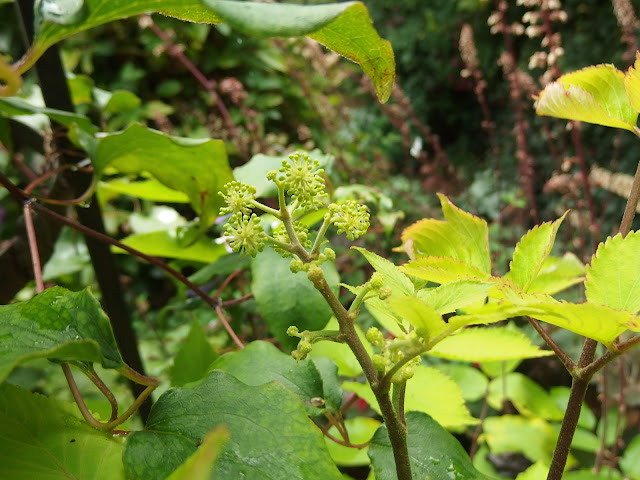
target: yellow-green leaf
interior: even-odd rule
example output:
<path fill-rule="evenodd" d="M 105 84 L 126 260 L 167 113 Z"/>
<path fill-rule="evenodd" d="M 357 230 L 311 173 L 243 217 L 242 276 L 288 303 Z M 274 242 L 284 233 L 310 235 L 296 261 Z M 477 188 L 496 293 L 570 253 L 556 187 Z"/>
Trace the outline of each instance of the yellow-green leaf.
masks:
<path fill-rule="evenodd" d="M 540 115 L 545 115 L 626 129 L 636 133 L 636 122 L 638 113 L 631 105 L 625 89 L 625 75 L 611 64 L 605 64 L 585 68 L 562 76 L 557 81 L 550 84 L 541 92 L 536 104 L 536 112 Z"/>
<path fill-rule="evenodd" d="M 439 313 L 422 300 L 415 297 L 398 297 L 389 298 L 389 304 L 391 311 L 411 324 L 414 328 L 427 332 L 429 337 L 433 338 L 443 331 L 447 325 L 444 321 Z"/>
<path fill-rule="evenodd" d="M 640 52 L 636 52 L 636 60 L 633 66 L 629 68 L 629 69 L 625 75 L 624 84 L 629 101 L 632 107 L 638 112 L 640 112 Z"/>
<path fill-rule="evenodd" d="M 473 280 L 484 280 L 489 279 L 491 275 L 461 261 L 448 256 L 424 256 L 412 260 L 407 264 L 400 268 L 405 273 L 416 277 L 436 283 L 445 284 L 458 280 L 464 279 Z"/>
<path fill-rule="evenodd" d="M 587 277 L 585 283 L 587 298 L 589 302 L 608 306 L 615 309 L 624 310 L 635 314 L 640 311 L 640 232 L 632 232 L 623 238 L 620 234 L 601 243 L 591 261 L 591 265 L 587 267 Z"/>

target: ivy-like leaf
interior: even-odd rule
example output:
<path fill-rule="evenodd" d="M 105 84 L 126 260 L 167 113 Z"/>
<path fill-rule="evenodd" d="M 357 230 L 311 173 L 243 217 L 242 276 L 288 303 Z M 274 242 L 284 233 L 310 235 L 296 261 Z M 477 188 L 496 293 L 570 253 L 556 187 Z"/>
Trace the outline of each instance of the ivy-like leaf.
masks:
<path fill-rule="evenodd" d="M 635 314 L 640 311 L 640 232 L 631 232 L 624 238 L 619 234 L 612 238 L 608 238 L 605 242 L 600 244 L 587 269 L 587 275 L 585 283 L 586 291 L 586 296 L 589 302 L 608 306 L 615 309 L 624 310 Z"/>
<path fill-rule="evenodd" d="M 88 425 L 80 415 L 75 404 L 62 402 L 34 393 L 4 382 L 0 387 L 0 439 L 2 446 L 0 450 L 0 479 L 19 479 L 23 478 L 60 480 L 89 478 L 99 480 L 125 480 L 122 462 L 123 441 L 108 434 L 100 432 Z"/>
<path fill-rule="evenodd" d="M 489 480 L 474 467 L 466 452 L 459 442 L 437 422 L 426 414 L 419 412 L 409 412 L 406 416 L 406 423 L 408 431 L 408 436 L 407 440 L 412 473 L 414 479 L 440 479 Z M 396 480 L 397 476 L 391 443 L 385 426 L 381 426 L 374 436 L 369 447 L 369 453 L 374 471 L 376 480 Z"/>
<path fill-rule="evenodd" d="M 514 253 L 513 259 L 510 263 L 510 277 L 513 282 L 527 292 L 532 283 L 537 276 L 544 262 L 550 253 L 553 246 L 558 229 L 567 214 L 565 213 L 562 217 L 554 222 L 547 222 L 536 226 L 523 236 L 516 246 Z"/>
<path fill-rule="evenodd" d="M 414 368 L 414 377 L 406 383 L 405 400 L 405 410 L 423 412 L 429 414 L 441 425 L 446 428 L 459 430 L 464 426 L 477 424 L 478 420 L 471 416 L 465 404 L 460 387 L 449 377 L 435 368 L 419 365 Z M 369 385 L 355 382 L 346 382 L 342 384 L 345 390 L 352 391 L 369 403 L 372 408 L 379 412 L 377 401 Z M 438 392 L 437 396 L 432 394 Z"/>
<path fill-rule="evenodd" d="M 466 212 L 453 205 L 444 195 L 438 194 L 446 221 L 442 221 L 434 219 L 423 219 L 405 229 L 402 234 L 403 247 L 417 257 L 437 256 L 450 257 L 477 269 L 484 274 L 490 274 L 491 266 L 489 254 L 488 229 L 485 221 Z"/>
<path fill-rule="evenodd" d="M 454 360 L 474 362 L 535 358 L 553 355 L 553 351 L 542 350 L 536 346 L 521 332 L 499 327 L 492 328 L 470 328 L 461 330 L 437 343 L 427 354 L 433 356 Z"/>
<path fill-rule="evenodd" d="M 4 381 L 13 368 L 32 359 L 45 358 L 63 361 L 97 362 L 106 368 L 119 368 L 125 366 L 118 350 L 108 317 L 101 308 L 99 303 L 87 289 L 79 292 L 72 292 L 60 287 L 52 287 L 28 301 L 0 306 L 0 382 Z"/>
<path fill-rule="evenodd" d="M 541 92 L 536 104 L 536 112 L 540 115 L 545 115 L 572 120 L 582 121 L 612 127 L 625 129 L 637 133 L 636 124 L 638 113 L 630 104 L 625 87 L 625 75 L 611 64 L 605 64 L 589 67 L 561 76 L 557 81 L 550 84 Z"/>
<path fill-rule="evenodd" d="M 99 139 L 92 159 L 95 170 L 96 177 L 100 178 L 106 167 L 113 167 L 122 173 L 137 174 L 148 172 L 169 188 L 181 191 L 187 195 L 194 210 L 198 213 L 203 224 L 209 225 L 217 218 L 219 209 L 224 203 L 222 197 L 217 194 L 225 184 L 233 179 L 232 173 L 228 163 L 224 142 L 217 140 L 197 140 L 166 135 L 137 124 L 133 124 L 122 132 L 108 135 Z"/>
<path fill-rule="evenodd" d="M 226 372 L 212 371 L 204 381 L 196 386 L 174 389 L 163 394 L 154 405 L 145 429 L 132 434 L 128 437 L 123 458 L 127 478 L 149 480 L 164 479 L 197 450 L 199 441 L 215 427 L 224 424 L 231 437 L 222 447 L 211 478 L 259 480 L 272 477 L 275 471 L 279 478 L 305 480 L 338 480 L 342 478 L 326 449 L 322 434 L 308 417 L 301 401 L 287 389 L 276 382 L 258 386 L 247 386 Z"/>

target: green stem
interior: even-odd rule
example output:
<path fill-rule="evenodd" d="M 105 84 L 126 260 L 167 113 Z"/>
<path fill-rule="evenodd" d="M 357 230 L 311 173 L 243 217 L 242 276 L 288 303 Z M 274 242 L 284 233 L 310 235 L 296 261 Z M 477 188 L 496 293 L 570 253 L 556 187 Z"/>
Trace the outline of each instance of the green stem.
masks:
<path fill-rule="evenodd" d="M 323 243 L 324 237 L 331 223 L 330 217 L 326 214 L 323 223 L 317 233 L 316 238 L 312 247 L 311 254 L 312 256 L 316 256 L 319 252 L 320 247 Z"/>
<path fill-rule="evenodd" d="M 371 290 L 371 286 L 369 282 L 364 284 L 362 290 L 358 294 L 351 304 L 349 308 L 348 312 L 351 313 L 357 312 L 360 308 L 366 296 Z"/>
<path fill-rule="evenodd" d="M 633 220 L 635 216 L 636 210 L 640 196 L 640 161 L 636 170 L 628 201 L 627 202 L 619 230 L 623 237 L 627 235 L 630 232 Z"/>
<path fill-rule="evenodd" d="M 114 421 L 118 416 L 118 404 L 114 394 L 113 393 L 102 380 L 95 371 L 92 365 L 83 367 L 83 372 L 94 384 L 107 399 L 111 406 L 112 411 L 109 421 Z"/>

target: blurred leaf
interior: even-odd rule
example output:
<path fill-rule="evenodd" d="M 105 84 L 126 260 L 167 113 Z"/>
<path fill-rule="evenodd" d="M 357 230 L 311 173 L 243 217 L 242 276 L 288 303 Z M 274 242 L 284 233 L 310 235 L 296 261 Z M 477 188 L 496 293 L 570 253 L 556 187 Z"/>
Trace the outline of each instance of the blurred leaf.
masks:
<path fill-rule="evenodd" d="M 333 367 L 332 378 L 321 376 L 314 360 L 308 359 L 297 362 L 289 355 L 279 350 L 273 345 L 267 342 L 255 341 L 250 343 L 242 350 L 225 354 L 212 364 L 209 370 L 223 370 L 247 385 L 256 386 L 276 381 L 296 395 L 304 404 L 309 415 L 322 415 L 325 410 L 338 411 L 342 403 L 342 395 L 337 378 L 337 367 Z M 330 396 L 325 396 L 324 378 L 336 387 L 326 389 Z"/>
<path fill-rule="evenodd" d="M 79 292 L 72 292 L 60 287 L 52 287 L 28 301 L 0 306 L 0 382 L 4 381 L 13 368 L 32 359 L 45 358 L 61 361 L 100 362 L 104 368 L 120 368 L 124 365 L 114 338 L 109 320 L 99 303 L 87 289 Z"/>
<path fill-rule="evenodd" d="M 432 366 L 436 369 L 453 379 L 461 389 L 464 400 L 468 402 L 473 402 L 481 399 L 487 391 L 489 382 L 486 376 L 480 370 L 469 365 L 450 363 L 443 363 Z"/>
<path fill-rule="evenodd" d="M 66 403 L 24 390 L 8 383 L 2 383 L 0 387 L 0 429 L 2 440 L 2 447 L 0 451 L 0 477 L 7 479 L 38 479 L 63 480 L 87 478 L 98 480 L 117 480 L 125 478 L 122 462 L 123 440 L 106 433 L 100 432 L 87 424 L 81 416 L 75 404 Z"/>
<path fill-rule="evenodd" d="M 140 98 L 131 92 L 124 90 L 120 90 L 118 91 L 114 91 L 104 107 L 105 111 L 112 114 L 123 113 L 138 108 L 141 104 Z"/>
<path fill-rule="evenodd" d="M 408 412 L 406 416 L 406 422 L 408 430 L 408 447 L 413 478 L 420 479 L 434 478 L 438 479 L 488 480 L 488 478 L 475 469 L 465 451 L 458 441 L 432 418 L 422 412 Z M 392 447 L 384 424 L 376 432 L 369 447 L 369 454 L 375 473 L 376 480 L 396 480 L 397 476 Z"/>
<path fill-rule="evenodd" d="M 512 415 L 487 417 L 484 422 L 482 438 L 488 443 L 492 453 L 497 454 L 509 452 L 514 453 L 521 453 L 531 461 L 535 462 L 539 461 L 550 464 L 556 440 L 554 432 L 550 425 L 544 420 L 537 418 L 528 419 L 524 417 Z"/>
<path fill-rule="evenodd" d="M 347 377 L 354 378 L 362 373 L 362 368 L 348 345 L 341 343 L 326 341 L 313 344 L 313 349 L 309 355 L 312 359 L 319 359 L 326 357 L 332 360 L 338 367 L 338 371 L 339 375 Z M 371 356 L 373 352 L 371 345 L 367 340 L 360 326 L 356 323 L 355 329 L 367 353 Z M 336 318 L 332 316 L 330 320 L 323 328 L 325 330 L 337 330 L 339 327 Z"/>
<path fill-rule="evenodd" d="M 17 97 L 0 98 L 0 112 L 8 116 L 28 115 L 37 114 L 44 114 L 52 120 L 68 127 L 75 123 L 79 128 L 85 132 L 92 134 L 98 132 L 98 127 L 94 126 L 88 118 L 82 115 L 44 107 L 37 107 Z"/>
<path fill-rule="evenodd" d="M 600 243 L 596 252 L 592 258 L 591 265 L 587 267 L 587 275 L 585 283 L 586 291 L 586 296 L 589 302 L 610 307 L 614 309 L 623 310 L 636 314 L 640 309 L 640 232 L 630 232 L 624 239 L 620 234 L 608 238 L 604 243 Z"/>
<path fill-rule="evenodd" d="M 557 81 L 547 85 L 540 94 L 536 104 L 536 112 L 540 115 L 545 115 L 597 124 L 612 127 L 626 129 L 635 133 L 638 113 L 631 105 L 625 89 L 625 75 L 611 64 L 605 64 L 589 67 L 561 76 Z"/>
<path fill-rule="evenodd" d="M 175 231 L 156 231 L 148 233 L 138 234 L 131 235 L 121 240 L 121 243 L 138 250 L 148 255 L 169 258 L 176 258 L 204 263 L 210 263 L 227 254 L 225 246 L 217 243 L 207 237 L 201 237 L 189 246 L 184 246 L 180 241 Z M 127 253 L 126 251 L 116 247 L 112 247 L 115 253 Z"/>
<path fill-rule="evenodd" d="M 570 393 L 570 387 L 557 386 L 551 388 L 549 393 L 560 409 L 566 411 L 568 404 Z M 594 414 L 588 406 L 584 402 L 581 407 L 581 413 L 578 422 L 578 426 L 588 430 L 593 430 L 596 426 L 597 420 Z"/>
<path fill-rule="evenodd" d="M 472 417 L 466 407 L 460 388 L 451 378 L 434 368 L 419 365 L 414 368 L 414 376 L 406 383 L 405 402 L 405 411 L 417 411 L 426 413 L 432 416 L 434 420 L 444 427 L 452 429 L 459 429 L 464 426 L 477 424 L 478 420 Z M 353 382 L 343 382 L 343 389 L 354 392 L 359 396 L 367 401 L 372 408 L 379 412 L 379 408 L 372 391 L 368 384 Z M 433 392 L 439 392 L 435 396 Z"/>
<path fill-rule="evenodd" d="M 469 328 L 461 330 L 454 334 L 445 338 L 426 353 L 430 355 L 449 359 L 473 362 L 480 362 L 544 357 L 554 355 L 551 350 L 542 350 L 536 346 L 521 332 L 507 329 L 503 327 L 493 327 L 491 328 Z"/>
<path fill-rule="evenodd" d="M 510 263 L 510 277 L 513 282 L 527 292 L 540 271 L 553 246 L 558 229 L 566 214 L 554 222 L 547 222 L 536 226 L 523 236 L 516 246 L 512 261 Z"/>
<path fill-rule="evenodd" d="M 331 456 L 338 466 L 362 466 L 371 464 L 368 455 L 368 447 L 358 449 L 341 445 L 325 436 L 325 441 L 328 450 Z M 381 424 L 381 422 L 372 418 L 359 416 L 345 420 L 345 424 L 351 444 L 365 444 L 370 441 L 374 434 Z M 342 436 L 334 425 L 327 432 L 335 437 L 342 440 Z"/>
<path fill-rule="evenodd" d="M 129 217 L 129 226 L 134 234 L 144 234 L 164 230 L 174 230 L 178 227 L 187 223 L 186 219 L 183 217 L 173 208 L 161 205 L 156 205 L 151 208 L 147 214 L 136 212 L 131 213 Z"/>
<path fill-rule="evenodd" d="M 282 258 L 274 249 L 266 249 L 262 253 L 253 259 L 251 264 L 252 276 L 252 290 L 260 312 L 270 331 L 284 348 L 291 350 L 295 348 L 299 339 L 295 337 L 289 337 L 286 333 L 287 328 L 292 325 L 297 326 L 300 331 L 309 330 L 313 331 L 322 329 L 332 315 L 331 309 L 322 296 L 304 274 L 295 274 L 291 272 L 289 267 L 291 259 Z M 339 279 L 335 266 L 331 261 L 322 265 L 326 280 L 332 289 L 336 292 Z"/>
<path fill-rule="evenodd" d="M 619 465 L 623 473 L 633 480 L 637 480 L 640 479 L 640 435 L 636 435 L 626 448 L 619 462 Z"/>
<path fill-rule="evenodd" d="M 199 215 L 203 224 L 209 225 L 217 218 L 219 209 L 224 203 L 222 197 L 216 193 L 228 182 L 232 180 L 232 174 L 228 164 L 224 143 L 219 140 L 197 140 L 179 137 L 173 137 L 144 127 L 138 124 L 133 124 L 122 132 L 108 135 L 99 139 L 93 159 L 96 177 L 100 178 L 106 167 L 112 167 L 123 173 L 139 174 L 149 172 L 167 187 L 187 194 L 194 209 Z"/>
<path fill-rule="evenodd" d="M 50 281 L 61 276 L 81 271 L 91 265 L 90 258 L 86 244 L 81 236 L 69 228 L 64 228 L 55 244 L 53 254 L 45 265 L 42 273 L 44 281 Z"/>
<path fill-rule="evenodd" d="M 549 466 L 545 462 L 539 461 L 532 465 L 523 472 L 517 475 L 516 480 L 546 480 L 549 470 Z"/>
<path fill-rule="evenodd" d="M 521 415 L 528 417 L 532 417 L 558 421 L 562 420 L 564 416 L 564 412 L 541 386 L 521 373 L 514 372 L 508 374 L 503 377 L 499 377 L 492 380 L 489 385 L 489 391 L 488 402 L 490 406 L 497 410 L 501 410 L 505 399 L 509 400 L 515 407 Z"/>
<path fill-rule="evenodd" d="M 188 383 L 196 381 L 204 377 L 209 370 L 210 365 L 218 358 L 218 355 L 208 341 L 204 330 L 197 319 L 194 319 L 189 332 L 174 359 L 170 374 L 172 386 L 182 386 Z"/>
<path fill-rule="evenodd" d="M 204 381 L 194 386 L 173 389 L 162 395 L 154 405 L 145 430 L 134 432 L 128 436 L 123 459 L 128 478 L 150 480 L 165 478 L 197 451 L 199 442 L 215 427 L 225 424 L 230 436 L 229 440 L 223 445 L 210 478 L 260 480 L 271 477 L 276 471 L 279 478 L 314 480 L 339 480 L 341 476 L 327 452 L 322 434 L 308 417 L 301 401 L 287 389 L 276 382 L 258 386 L 248 386 L 223 371 L 212 371 Z"/>

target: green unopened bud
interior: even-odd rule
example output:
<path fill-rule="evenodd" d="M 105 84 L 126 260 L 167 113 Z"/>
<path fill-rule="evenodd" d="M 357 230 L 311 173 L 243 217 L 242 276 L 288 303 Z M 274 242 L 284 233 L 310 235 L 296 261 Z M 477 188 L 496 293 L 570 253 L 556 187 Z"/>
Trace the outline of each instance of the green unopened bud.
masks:
<path fill-rule="evenodd" d="M 379 372 L 385 372 L 387 363 L 383 355 L 379 354 L 374 354 L 372 357 L 372 362 L 375 369 Z"/>
<path fill-rule="evenodd" d="M 300 335 L 299 330 L 297 326 L 289 326 L 286 332 L 288 336 L 297 337 L 301 336 Z"/>
<path fill-rule="evenodd" d="M 310 280 L 315 284 L 317 284 L 321 282 L 324 278 L 324 273 L 321 268 L 315 265 L 311 265 L 308 270 L 307 275 L 308 279 Z"/>
<path fill-rule="evenodd" d="M 290 262 L 290 271 L 293 273 L 297 273 L 304 270 L 304 264 L 301 260 L 297 259 L 295 259 Z"/>
<path fill-rule="evenodd" d="M 267 180 L 271 181 L 275 181 L 276 178 L 278 173 L 276 170 L 270 170 L 267 174 L 266 176 Z"/>
<path fill-rule="evenodd" d="M 303 340 L 299 342 L 297 350 L 302 354 L 306 355 L 311 352 L 313 347 L 312 343 L 306 340 Z"/>
<path fill-rule="evenodd" d="M 323 252 L 328 261 L 335 261 L 336 257 L 336 254 L 334 250 L 330 248 L 325 248 Z"/>
<path fill-rule="evenodd" d="M 391 296 L 393 292 L 391 288 L 391 287 L 386 286 L 388 287 L 381 287 L 378 296 L 381 300 L 385 300 Z"/>
<path fill-rule="evenodd" d="M 382 288 L 384 283 L 384 277 L 381 273 L 377 272 L 374 272 L 371 277 L 370 282 L 371 287 L 376 290 Z"/>
<path fill-rule="evenodd" d="M 373 345 L 381 349 L 384 348 L 385 342 L 384 337 L 382 333 L 378 328 L 374 327 L 370 327 L 367 332 L 366 335 L 367 340 Z"/>

